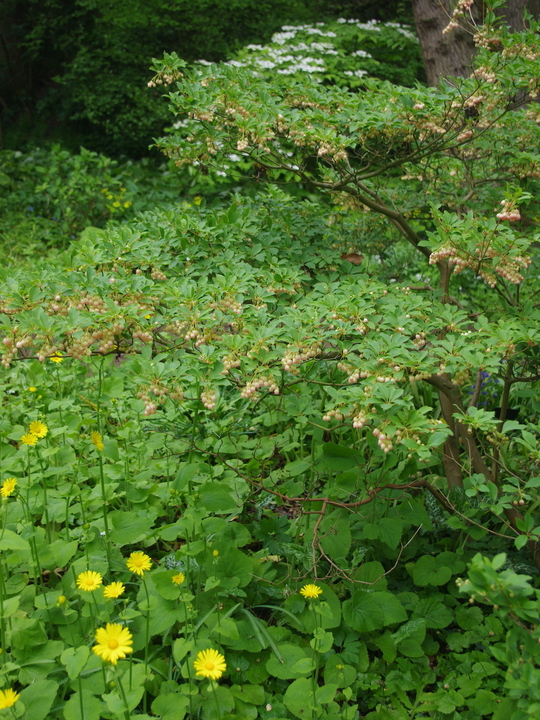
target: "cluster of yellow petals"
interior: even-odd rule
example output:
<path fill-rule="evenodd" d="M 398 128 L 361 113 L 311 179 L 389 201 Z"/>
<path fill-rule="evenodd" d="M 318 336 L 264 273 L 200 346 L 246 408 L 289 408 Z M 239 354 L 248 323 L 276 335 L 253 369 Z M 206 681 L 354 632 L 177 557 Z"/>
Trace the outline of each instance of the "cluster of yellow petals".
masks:
<path fill-rule="evenodd" d="M 102 576 L 97 572 L 89 570 L 79 574 L 77 577 L 76 583 L 78 588 L 84 591 L 89 592 L 96 590 L 102 583 Z"/>
<path fill-rule="evenodd" d="M 132 553 L 131 553 L 126 562 L 127 568 L 132 572 L 142 577 L 146 571 L 150 570 L 152 565 L 150 557 L 141 551 L 137 551 Z"/>
<path fill-rule="evenodd" d="M 125 585 L 120 582 L 113 582 L 108 585 L 104 587 L 103 592 L 104 597 L 108 599 L 115 599 L 122 595 L 125 590 Z"/>
<path fill-rule="evenodd" d="M 21 695 L 17 693 L 12 689 L 0 690 L 0 710 L 12 707 L 16 703 L 20 696 Z"/>
<path fill-rule="evenodd" d="M 0 489 L 0 495 L 4 498 L 9 497 L 15 490 L 17 483 L 17 478 L 9 477 L 4 480 Z"/>
<path fill-rule="evenodd" d="M 196 675 L 213 680 L 217 680 L 222 676 L 226 669 L 226 664 L 224 656 L 214 649 L 210 649 L 199 652 L 194 662 L 194 667 L 196 671 Z"/>
<path fill-rule="evenodd" d="M 29 425 L 29 433 L 35 436 L 39 439 L 44 438 L 48 433 L 48 428 L 46 424 L 40 421 L 36 420 L 37 421 L 32 421 Z"/>
<path fill-rule="evenodd" d="M 307 584 L 301 588 L 299 592 L 304 598 L 309 599 L 316 599 L 324 591 L 320 587 L 314 584 Z"/>
<path fill-rule="evenodd" d="M 24 434 L 20 439 L 20 441 L 23 445 L 34 446 L 37 444 L 38 440 L 44 438 L 48 433 L 48 428 L 46 424 L 41 421 L 38 420 L 30 422 L 28 429 L 28 433 Z"/>
<path fill-rule="evenodd" d="M 130 631 L 125 627 L 119 624 L 107 623 L 105 628 L 98 628 L 95 635 L 96 645 L 92 647 L 93 652 L 105 661 L 116 665 L 119 659 L 125 658 L 127 654 L 133 652 L 133 637 Z"/>
<path fill-rule="evenodd" d="M 91 434 L 91 441 L 94 445 L 98 451 L 103 451 L 104 447 L 104 445 L 101 433 L 97 431 L 92 431 Z"/>

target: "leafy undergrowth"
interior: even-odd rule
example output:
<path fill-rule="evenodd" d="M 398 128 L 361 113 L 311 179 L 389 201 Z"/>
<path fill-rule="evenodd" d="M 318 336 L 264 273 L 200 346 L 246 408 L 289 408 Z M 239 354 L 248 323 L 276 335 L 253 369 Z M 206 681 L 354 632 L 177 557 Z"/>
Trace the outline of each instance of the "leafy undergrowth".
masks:
<path fill-rule="evenodd" d="M 343 259 L 357 250 L 350 224 L 336 215 L 328 221 L 319 208 L 279 195 L 207 210 L 203 205 L 145 214 L 129 225 L 84 231 L 82 238 L 49 268 L 11 270 L 3 274 L 2 487 L 0 582 L 2 705 L 26 720 L 124 718 L 215 719 L 297 718 L 395 720 L 418 718 L 508 718 L 529 700 L 525 674 L 512 683 L 508 667 L 534 669 L 535 647 L 519 650 L 513 617 L 532 622 L 531 586 L 513 571 L 527 569 L 526 534 L 516 536 L 499 518 L 518 491 L 513 485 L 498 499 L 471 473 L 465 492 L 448 491 L 441 473 L 441 447 L 448 433 L 429 405 L 433 388 L 417 389 L 422 376 L 445 364 L 469 383 L 476 353 L 495 348 L 485 365 L 494 375 L 509 339 L 497 335 L 497 316 L 480 323 L 472 336 L 467 314 L 407 287 L 381 283 L 377 258 L 367 253 L 360 266 Z M 513 436 L 535 442 L 534 427 L 513 423 L 504 440 L 523 467 L 531 461 Z M 478 551 L 507 552 L 507 568 L 483 566 Z M 465 419 L 478 434 L 495 422 L 489 408 Z M 452 344 L 440 338 L 440 323 L 453 327 Z M 461 579 L 471 561 L 476 569 L 468 584 Z"/>

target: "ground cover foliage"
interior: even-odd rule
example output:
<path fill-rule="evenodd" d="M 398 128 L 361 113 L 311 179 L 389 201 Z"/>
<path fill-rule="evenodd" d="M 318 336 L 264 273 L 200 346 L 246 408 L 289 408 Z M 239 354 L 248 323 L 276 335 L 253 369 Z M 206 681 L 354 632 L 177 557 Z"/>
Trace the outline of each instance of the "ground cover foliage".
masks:
<path fill-rule="evenodd" d="M 170 101 L 180 123 L 160 144 L 172 161 L 214 183 L 226 172 L 232 188 L 246 172 L 259 192 L 230 192 L 227 201 L 198 196 L 139 214 L 127 222 L 85 228 L 68 248 L 47 260 L 0 271 L 2 355 L 0 594 L 0 712 L 29 720 L 123 718 L 296 718 L 396 720 L 419 718 L 535 718 L 540 704 L 538 604 L 538 254 L 538 109 L 524 93 L 537 94 L 540 50 L 535 29 L 513 36 L 493 26 L 489 13 L 477 39 L 483 48 L 474 77 L 436 89 L 407 89 L 368 79 L 358 92 L 289 76 L 253 83 L 253 68 L 214 66 L 187 71 L 173 54 L 156 65 L 155 85 L 171 86 Z M 102 157 L 85 158 L 102 185 Z M 53 196 L 59 208 L 71 206 L 60 188 Z M 278 187 L 301 184 L 297 197 Z M 85 202 L 73 212 L 85 218 Z"/>

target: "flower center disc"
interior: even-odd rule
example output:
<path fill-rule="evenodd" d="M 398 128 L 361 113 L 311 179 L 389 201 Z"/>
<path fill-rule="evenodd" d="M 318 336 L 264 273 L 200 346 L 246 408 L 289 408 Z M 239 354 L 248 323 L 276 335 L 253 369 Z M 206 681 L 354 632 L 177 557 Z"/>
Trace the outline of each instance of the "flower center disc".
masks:
<path fill-rule="evenodd" d="M 205 665 L 205 668 L 210 671 L 212 671 L 214 668 L 214 663 L 211 661 L 207 661 Z"/>
<path fill-rule="evenodd" d="M 110 649 L 114 649 L 118 648 L 119 644 L 117 640 L 115 639 L 111 639 L 108 644 Z"/>

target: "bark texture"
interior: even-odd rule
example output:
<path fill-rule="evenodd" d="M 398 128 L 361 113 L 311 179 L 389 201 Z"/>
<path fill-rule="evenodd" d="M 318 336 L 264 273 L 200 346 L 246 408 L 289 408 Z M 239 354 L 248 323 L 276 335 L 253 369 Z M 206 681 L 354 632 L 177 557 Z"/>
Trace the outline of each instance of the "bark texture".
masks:
<path fill-rule="evenodd" d="M 412 4 L 416 29 L 421 45 L 428 84 L 434 86 L 443 78 L 452 77 L 465 77 L 470 74 L 475 48 L 472 32 L 459 28 L 443 35 L 443 31 L 450 21 L 453 10 L 457 3 L 455 0 L 412 0 Z M 500 10 L 498 14 L 514 32 L 523 29 L 523 13 L 525 9 L 537 20 L 540 16 L 540 0 L 509 0 L 507 7 Z M 476 0 L 471 10 L 476 23 L 481 26 L 483 2 Z"/>
<path fill-rule="evenodd" d="M 438 84 L 440 79 L 446 77 L 464 77 L 469 75 L 475 49 L 472 34 L 460 28 L 443 35 L 443 31 L 450 21 L 454 5 L 450 0 L 413 0 L 412 3 L 416 29 L 421 45 L 428 84 L 433 86 Z"/>

